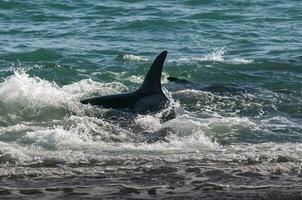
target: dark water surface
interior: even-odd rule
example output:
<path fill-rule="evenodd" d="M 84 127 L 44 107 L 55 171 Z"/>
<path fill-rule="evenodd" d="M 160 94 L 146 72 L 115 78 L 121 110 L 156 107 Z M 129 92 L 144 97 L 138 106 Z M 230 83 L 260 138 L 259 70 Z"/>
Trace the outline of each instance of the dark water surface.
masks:
<path fill-rule="evenodd" d="M 210 199 L 295 199 L 302 198 L 302 0 L 255 0 L 231 1 L 213 0 L 202 1 L 188 0 L 164 1 L 131 0 L 115 1 L 51 1 L 39 0 L 35 1 L 1 0 L 0 5 L 0 198 L 22 199 L 27 198 L 146 198 L 153 199 L 161 197 L 175 199 L 188 197 Z M 162 81 L 165 92 L 172 103 L 163 111 L 148 115 L 136 115 L 123 111 L 98 108 L 80 104 L 79 100 L 88 97 L 130 91 L 139 87 L 148 68 L 157 54 L 168 49 L 168 58 L 165 64 Z M 169 75 L 193 81 L 192 85 L 181 85 L 167 81 Z M 169 109 L 175 109 L 176 118 L 168 121 L 160 121 L 162 115 Z"/>

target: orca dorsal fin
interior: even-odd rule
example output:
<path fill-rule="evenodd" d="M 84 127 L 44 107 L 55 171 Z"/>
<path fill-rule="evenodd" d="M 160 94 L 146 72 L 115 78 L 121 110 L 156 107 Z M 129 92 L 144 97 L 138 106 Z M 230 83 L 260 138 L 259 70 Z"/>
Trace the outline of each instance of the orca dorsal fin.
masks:
<path fill-rule="evenodd" d="M 145 77 L 144 81 L 142 85 L 139 90 L 144 93 L 151 94 L 157 94 L 162 93 L 161 82 L 161 77 L 163 65 L 167 55 L 167 51 L 164 51 L 160 53 L 154 61 Z"/>

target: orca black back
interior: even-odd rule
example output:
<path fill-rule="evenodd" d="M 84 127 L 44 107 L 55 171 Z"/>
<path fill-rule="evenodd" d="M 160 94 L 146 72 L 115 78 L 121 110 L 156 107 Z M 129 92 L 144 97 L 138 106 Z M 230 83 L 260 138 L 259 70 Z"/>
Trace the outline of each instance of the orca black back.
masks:
<path fill-rule="evenodd" d="M 162 108 L 168 100 L 164 94 L 162 90 L 161 83 L 161 77 L 163 66 L 165 60 L 167 55 L 167 51 L 162 51 L 164 52 L 160 53 L 154 61 L 145 77 L 144 81 L 139 89 L 133 92 L 123 93 L 96 97 L 88 99 L 82 100 L 81 103 L 94 105 L 101 106 L 105 108 L 128 109 L 141 113 L 144 113 L 150 111 L 154 111 Z"/>

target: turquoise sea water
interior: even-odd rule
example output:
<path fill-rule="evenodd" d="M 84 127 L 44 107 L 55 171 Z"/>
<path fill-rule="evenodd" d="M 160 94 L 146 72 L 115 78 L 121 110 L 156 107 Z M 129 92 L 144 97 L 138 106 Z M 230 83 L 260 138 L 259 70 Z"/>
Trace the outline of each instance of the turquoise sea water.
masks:
<path fill-rule="evenodd" d="M 114 1 L 50 1 L 42 0 L 32 1 L 2 0 L 0 4 L 0 162 L 2 185 L 9 188 L 35 187 L 11 181 L 11 177 L 24 178 L 34 177 L 39 178 L 57 177 L 63 179 L 67 176 L 84 177 L 97 177 L 101 175 L 107 177 L 106 182 L 112 183 L 107 190 L 119 190 L 120 184 L 137 185 L 140 194 L 147 187 L 157 186 L 161 194 L 175 192 L 166 187 L 185 187 L 187 192 L 210 183 L 223 189 L 236 190 L 263 186 L 281 189 L 284 185 L 293 187 L 301 186 L 302 132 L 302 0 L 237 1 L 207 0 L 203 1 L 191 0 L 161 1 L 134 0 Z M 163 50 L 169 51 L 161 83 L 172 104 L 167 108 L 176 110 L 176 118 L 165 122 L 160 120 L 163 111 L 151 115 L 136 115 L 122 111 L 98 108 L 80 104 L 80 100 L 87 97 L 130 91 L 139 87 L 147 70 L 155 57 Z M 168 76 L 184 78 L 193 82 L 190 86 L 168 82 Z M 88 185 L 105 188 L 101 179 L 92 183 L 77 181 L 72 185 Z M 43 182 L 41 188 L 51 187 Z M 6 188 L 8 195 L 14 192 Z M 58 186 L 65 184 L 56 180 Z M 161 179 L 164 173 L 168 178 Z M 96 193 L 91 190 L 88 196 Z"/>

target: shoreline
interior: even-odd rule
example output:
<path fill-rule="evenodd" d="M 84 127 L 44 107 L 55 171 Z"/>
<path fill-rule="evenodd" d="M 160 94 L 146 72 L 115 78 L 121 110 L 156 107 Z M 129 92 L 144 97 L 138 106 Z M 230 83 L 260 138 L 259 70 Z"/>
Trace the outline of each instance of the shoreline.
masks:
<path fill-rule="evenodd" d="M 282 200 L 297 200 L 302 198 L 302 185 L 288 186 L 279 186 L 269 185 L 255 186 L 230 185 L 228 186 L 216 183 L 212 183 L 204 181 L 193 181 L 188 184 L 187 180 L 179 178 L 167 176 L 164 180 L 168 182 L 155 181 L 151 178 L 148 184 L 146 177 L 142 180 L 143 174 L 140 177 L 134 176 L 130 173 L 124 176 L 113 173 L 96 176 L 80 176 L 58 177 L 40 177 L 31 178 L 29 177 L 19 178 L 9 177 L 1 177 L 0 198 L 11 199 L 160 199 L 224 199 L 228 200 L 235 199 L 252 199 L 263 200 L 267 199 Z"/>

